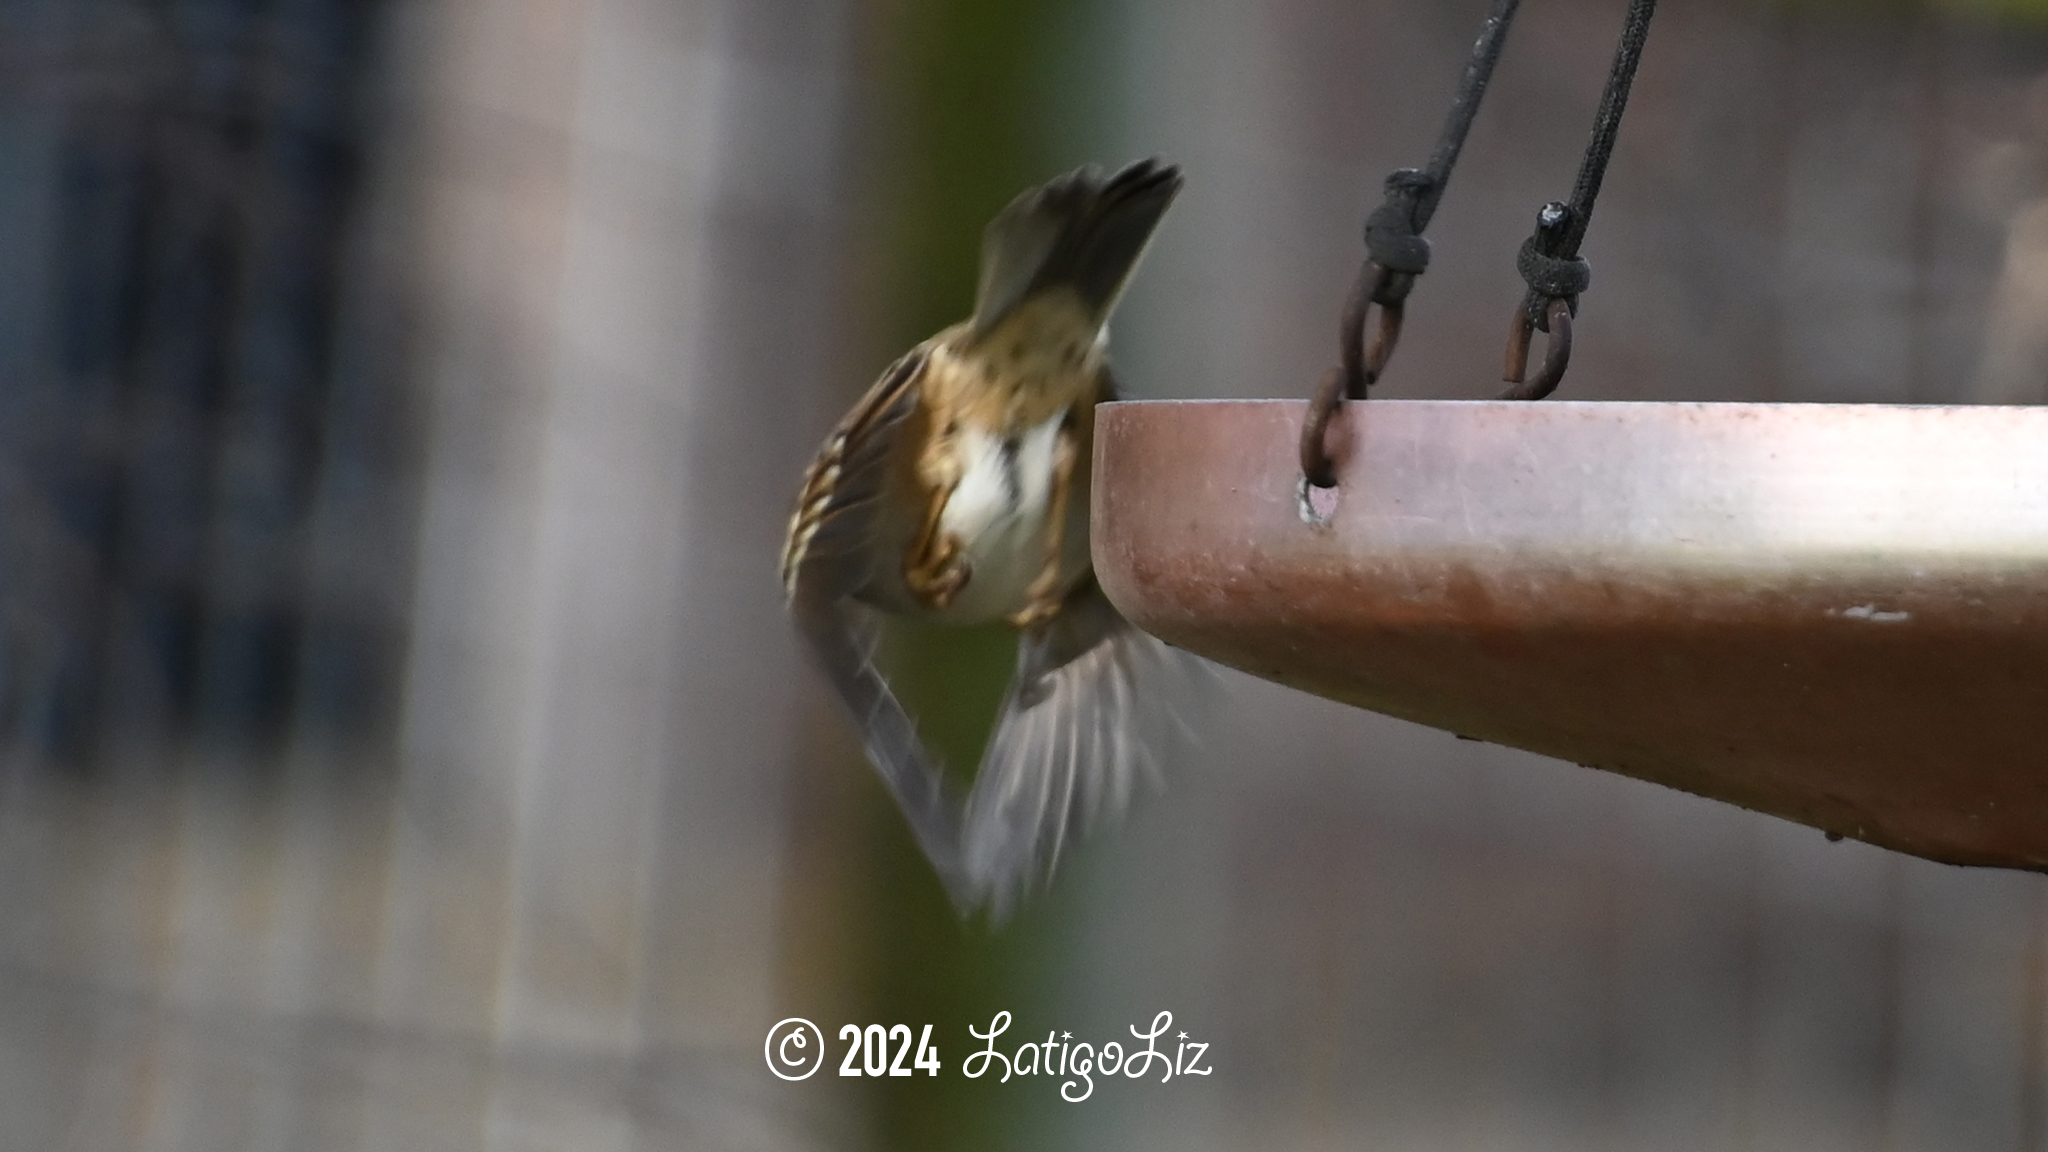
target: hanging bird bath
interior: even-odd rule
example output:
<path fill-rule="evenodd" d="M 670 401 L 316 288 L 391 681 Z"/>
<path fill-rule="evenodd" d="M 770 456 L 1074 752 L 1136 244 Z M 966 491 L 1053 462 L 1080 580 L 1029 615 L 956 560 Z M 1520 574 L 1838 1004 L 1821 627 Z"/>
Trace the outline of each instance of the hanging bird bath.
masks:
<path fill-rule="evenodd" d="M 1136 623 L 1173 644 L 1270 680 L 1441 729 L 1650 780 L 1937 861 L 2048 869 L 2048 409 L 1587 402 L 1372 402 L 1341 405 L 1329 434 L 1339 482 L 1333 489 L 1304 489 L 1298 447 L 1306 407 L 1299 401 L 1136 402 L 1105 405 L 1098 416 L 1093 496 L 1094 565 L 1108 597 Z"/>

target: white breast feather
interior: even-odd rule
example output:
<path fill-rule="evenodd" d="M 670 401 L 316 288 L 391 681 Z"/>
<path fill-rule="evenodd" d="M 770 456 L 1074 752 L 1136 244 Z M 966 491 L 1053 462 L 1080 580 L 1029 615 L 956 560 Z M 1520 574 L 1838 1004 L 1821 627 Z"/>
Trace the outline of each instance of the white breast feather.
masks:
<path fill-rule="evenodd" d="M 1053 475 L 1053 460 L 1064 412 L 1025 432 L 1017 441 L 1013 464 L 1006 466 L 1000 437 L 970 426 L 957 433 L 964 473 L 941 514 L 940 531 L 957 537 L 962 543 L 972 575 L 944 616 L 963 622 L 995 619 L 1022 608 L 1027 587 L 1042 572 L 1046 559 L 1045 520 Z"/>

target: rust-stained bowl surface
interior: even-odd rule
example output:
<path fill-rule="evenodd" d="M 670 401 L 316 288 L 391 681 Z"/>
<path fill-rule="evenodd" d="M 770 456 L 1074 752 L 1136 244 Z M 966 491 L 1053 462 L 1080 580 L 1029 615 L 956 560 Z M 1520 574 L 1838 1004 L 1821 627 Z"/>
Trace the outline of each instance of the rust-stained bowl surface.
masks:
<path fill-rule="evenodd" d="M 1330 430 L 1340 484 L 1304 507 L 1296 448 L 1306 405 L 1293 401 L 1118 402 L 1100 409 L 1092 500 L 1095 566 L 1108 596 L 1137 624 L 1177 645 L 1273 681 L 1440 728 L 1654 781 L 1931 859 L 2048 869 L 2048 409 L 1737 404 L 1375 401 L 1343 405 Z"/>

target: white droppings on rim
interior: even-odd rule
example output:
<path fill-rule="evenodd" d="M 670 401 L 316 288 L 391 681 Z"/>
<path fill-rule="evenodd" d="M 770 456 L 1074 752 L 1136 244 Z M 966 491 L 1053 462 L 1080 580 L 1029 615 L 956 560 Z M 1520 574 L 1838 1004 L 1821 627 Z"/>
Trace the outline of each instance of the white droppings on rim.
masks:
<path fill-rule="evenodd" d="M 1337 486 L 1325 488 L 1310 484 L 1305 475 L 1298 479 L 1296 492 L 1298 512 L 1303 522 L 1312 527 L 1319 528 L 1327 526 L 1339 502 L 1340 490 Z"/>
<path fill-rule="evenodd" d="M 1865 604 L 1839 610 L 1831 610 L 1829 614 L 1848 618 L 1866 620 L 1878 623 L 1896 623 L 1910 621 L 1913 615 L 1907 611 L 1889 611 L 1881 610 L 1874 604 Z"/>

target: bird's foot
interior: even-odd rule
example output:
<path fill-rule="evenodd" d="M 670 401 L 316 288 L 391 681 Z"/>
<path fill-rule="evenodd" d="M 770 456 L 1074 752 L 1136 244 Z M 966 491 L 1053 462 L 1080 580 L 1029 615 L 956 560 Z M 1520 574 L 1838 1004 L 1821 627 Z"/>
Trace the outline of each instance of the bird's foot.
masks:
<path fill-rule="evenodd" d="M 1034 595 L 1023 608 L 1008 617 L 1009 623 L 1020 630 L 1026 630 L 1051 619 L 1060 611 L 1062 605 L 1058 597 L 1047 595 Z"/>
<path fill-rule="evenodd" d="M 920 562 L 905 565 L 904 578 L 909 591 L 921 602 L 935 609 L 947 609 L 971 577 L 971 568 L 956 536 L 947 535 L 941 538 Z"/>

